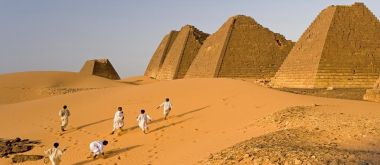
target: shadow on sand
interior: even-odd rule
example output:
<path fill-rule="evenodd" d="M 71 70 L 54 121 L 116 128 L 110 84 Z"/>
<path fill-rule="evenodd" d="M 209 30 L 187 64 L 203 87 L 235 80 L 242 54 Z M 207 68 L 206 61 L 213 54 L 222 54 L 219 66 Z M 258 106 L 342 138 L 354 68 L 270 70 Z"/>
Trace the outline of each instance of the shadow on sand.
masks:
<path fill-rule="evenodd" d="M 113 149 L 105 153 L 105 158 L 103 159 L 108 159 L 112 157 L 116 156 L 122 153 L 126 152 L 135 148 L 141 147 L 143 145 L 133 145 L 135 146 L 126 147 L 117 149 Z M 86 160 L 75 163 L 72 165 L 79 165 L 92 164 L 94 160 L 95 161 L 98 159 L 92 159 L 90 160 Z"/>
<path fill-rule="evenodd" d="M 162 129 L 164 129 L 172 126 L 176 126 L 174 125 L 179 124 L 191 119 L 192 118 L 187 118 L 189 119 L 186 119 L 176 122 L 166 125 L 164 125 L 160 127 L 154 129 L 148 132 L 151 133 L 161 130 Z"/>
<path fill-rule="evenodd" d="M 109 118 L 105 119 L 94 122 L 82 125 L 72 129 L 66 131 L 60 134 L 63 135 L 74 132 L 87 127 L 101 123 L 107 121 L 114 119 L 112 118 Z"/>
<path fill-rule="evenodd" d="M 193 110 L 180 114 L 170 117 L 169 116 L 169 120 L 171 118 L 177 118 L 185 116 L 189 114 L 191 114 L 205 109 L 211 106 L 206 106 L 204 107 L 203 107 Z M 130 127 L 123 130 L 120 134 L 121 135 L 125 134 L 126 132 L 134 130 L 140 127 L 137 124 L 136 126 Z M 153 120 L 153 121 L 149 123 L 151 124 L 157 123 L 165 120 L 164 119 L 164 118 L 161 118 L 157 120 Z M 181 123 L 185 121 L 190 119 L 185 119 L 187 120 L 183 120 L 179 122 L 171 124 L 168 126 L 166 127 L 168 127 L 174 124 L 174 125 L 180 123 Z M 152 131 L 151 131 L 149 132 L 154 132 Z M 155 128 L 154 130 L 156 130 Z"/>

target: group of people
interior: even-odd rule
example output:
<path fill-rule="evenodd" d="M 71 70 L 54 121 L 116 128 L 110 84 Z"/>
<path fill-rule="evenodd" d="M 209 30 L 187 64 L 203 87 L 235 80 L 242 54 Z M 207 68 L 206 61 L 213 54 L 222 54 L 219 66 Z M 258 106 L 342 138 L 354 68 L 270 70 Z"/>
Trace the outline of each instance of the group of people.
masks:
<path fill-rule="evenodd" d="M 88 158 L 96 159 L 99 155 L 104 155 L 104 146 L 108 145 L 108 140 L 97 140 L 90 143 L 89 148 L 90 146 L 90 155 Z M 57 147 L 59 147 L 59 143 L 54 143 L 52 148 L 48 149 L 45 153 L 48 157 L 52 165 L 57 165 L 61 162 L 61 158 L 65 150 L 61 150 Z M 113 129 L 111 133 L 112 134 L 119 130 L 120 132 L 123 131 L 124 123 L 124 113 L 122 107 L 118 107 L 115 113 L 113 121 Z M 148 115 L 144 109 L 141 109 L 139 114 L 137 118 L 138 125 L 145 135 L 149 132 L 148 123 L 150 121 L 153 119 Z M 61 120 L 61 124 L 60 128 L 62 132 L 66 131 L 65 129 L 68 124 L 70 112 L 65 104 L 62 110 L 59 111 L 59 115 Z M 155 108 L 158 109 L 163 107 L 163 111 L 164 119 L 166 120 L 172 108 L 172 105 L 169 99 L 170 98 L 166 98 L 164 102 Z"/>

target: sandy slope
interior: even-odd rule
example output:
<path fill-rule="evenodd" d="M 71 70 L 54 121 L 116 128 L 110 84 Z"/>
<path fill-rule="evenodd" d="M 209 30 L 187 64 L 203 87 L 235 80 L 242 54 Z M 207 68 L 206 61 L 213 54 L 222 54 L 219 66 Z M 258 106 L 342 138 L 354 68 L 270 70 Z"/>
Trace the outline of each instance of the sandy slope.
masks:
<path fill-rule="evenodd" d="M 63 164 L 92 164 L 96 163 L 110 164 L 195 164 L 199 161 L 207 158 L 210 153 L 214 153 L 244 140 L 276 131 L 276 126 L 264 127 L 260 120 L 290 106 L 307 106 L 318 104 L 326 111 L 346 114 L 350 116 L 369 116 L 380 119 L 380 103 L 322 98 L 298 95 L 269 89 L 238 80 L 224 79 L 187 79 L 185 80 L 165 81 L 143 85 L 125 86 L 94 90 L 24 102 L 16 104 L 0 105 L 0 137 L 9 138 L 19 136 L 25 138 L 37 139 L 43 142 L 41 146 L 29 152 L 29 154 L 39 154 L 55 141 L 61 142 L 62 147 L 68 149 L 63 158 Z M 111 142 L 106 148 L 107 158 L 94 161 L 86 159 L 89 141 L 105 138 Z M 123 106 L 126 110 L 126 130 L 121 136 L 109 135 L 112 128 L 112 117 L 117 106 Z M 67 104 L 72 113 L 68 132 L 60 137 L 58 133 L 59 126 L 58 111 L 63 104 Z M 140 108 L 145 108 L 154 121 L 150 125 L 151 132 L 145 136 L 136 126 L 136 117 Z M 346 137 L 342 136 L 342 147 L 380 151 L 380 139 L 375 137 L 375 141 L 367 144 L 365 138 L 360 141 L 350 140 L 349 145 L 343 145 Z M 162 111 L 153 109 L 166 97 L 171 97 L 174 107 L 169 121 L 162 121 Z M 28 164 L 41 164 L 41 161 L 25 163 Z M 0 160 L 5 162 L 10 160 Z"/>
<path fill-rule="evenodd" d="M 37 99 L 57 95 L 70 93 L 74 93 L 80 91 L 101 88 L 119 86 L 124 85 L 115 81 L 103 78 L 97 76 L 83 75 L 78 73 L 72 72 L 64 72 L 42 71 L 38 72 L 23 72 L 7 74 L 0 75 L 0 104 L 14 103 L 23 101 Z"/>

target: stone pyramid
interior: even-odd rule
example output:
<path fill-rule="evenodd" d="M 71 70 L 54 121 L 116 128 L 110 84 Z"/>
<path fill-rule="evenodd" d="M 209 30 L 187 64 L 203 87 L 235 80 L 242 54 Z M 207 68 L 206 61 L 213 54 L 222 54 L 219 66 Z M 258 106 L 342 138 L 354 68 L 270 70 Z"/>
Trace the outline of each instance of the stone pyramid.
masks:
<path fill-rule="evenodd" d="M 373 87 L 373 89 L 368 89 L 367 88 L 366 93 L 363 98 L 364 100 L 375 101 L 380 102 L 380 76 L 379 79 L 378 79 Z"/>
<path fill-rule="evenodd" d="M 165 58 L 164 62 L 156 79 L 165 80 L 169 80 L 183 78 L 198 52 L 203 42 L 208 36 L 208 34 L 202 32 L 197 29 L 193 26 L 189 25 L 185 25 L 187 26 L 182 27 L 178 34 Z"/>
<path fill-rule="evenodd" d="M 273 32 L 268 29 L 263 27 L 250 17 L 241 15 L 238 15 L 230 18 L 223 24 L 219 30 L 207 38 L 198 53 L 187 73 L 185 78 L 199 78 L 222 77 L 239 77 L 262 78 L 272 78 L 293 46 L 294 43 L 286 39 L 281 35 Z"/>
<path fill-rule="evenodd" d="M 380 72 L 380 24 L 378 20 L 363 3 L 356 3 L 350 6 L 331 6 L 323 10 L 304 33 L 291 51 L 274 78 L 272 80 L 273 87 L 302 88 L 325 88 L 329 87 L 340 88 L 370 88 L 374 83 L 378 77 Z"/>
<path fill-rule="evenodd" d="M 84 65 L 80 71 L 81 74 L 92 75 L 98 76 L 110 79 L 116 80 L 120 80 L 120 78 L 118 74 L 108 59 L 97 59 L 93 60 L 90 60 L 86 61 Z"/>
<path fill-rule="evenodd" d="M 174 41 L 178 34 L 178 31 L 171 31 L 169 34 L 165 35 L 155 52 L 152 57 L 147 67 L 144 75 L 152 78 L 156 78 L 166 57 Z"/>

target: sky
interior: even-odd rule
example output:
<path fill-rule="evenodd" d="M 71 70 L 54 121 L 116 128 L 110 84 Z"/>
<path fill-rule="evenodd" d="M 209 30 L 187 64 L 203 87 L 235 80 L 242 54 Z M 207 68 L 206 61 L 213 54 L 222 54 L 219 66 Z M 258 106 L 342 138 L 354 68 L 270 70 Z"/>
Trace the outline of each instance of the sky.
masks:
<path fill-rule="evenodd" d="M 331 5 L 351 5 L 355 0 L 193 0 L 189 1 L 167 0 L 113 0 L 109 1 L 99 0 L 0 0 L 0 74 L 25 71 L 79 71 L 86 60 L 98 58 L 108 58 L 122 78 L 143 74 L 151 57 L 164 35 L 171 30 L 179 30 L 183 25 L 190 24 L 207 33 L 214 33 L 229 17 L 240 14 L 251 16 L 259 23 L 275 32 L 283 35 L 288 39 L 296 41 L 319 13 L 323 9 Z M 380 19 L 380 0 L 356 0 L 363 3 Z"/>

